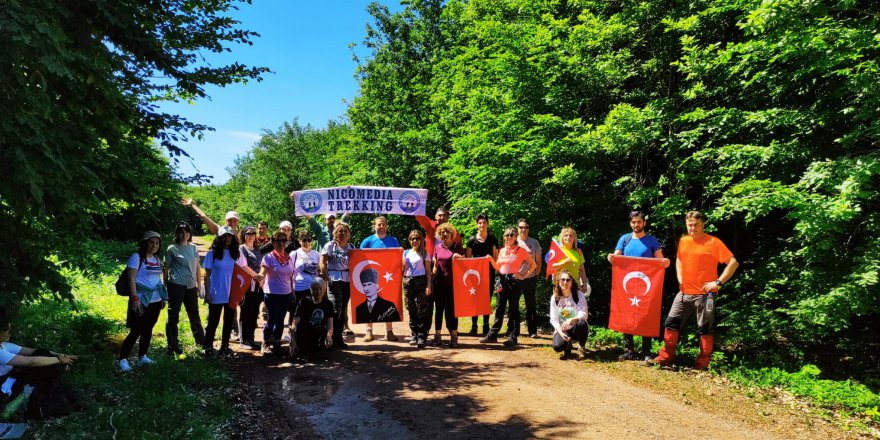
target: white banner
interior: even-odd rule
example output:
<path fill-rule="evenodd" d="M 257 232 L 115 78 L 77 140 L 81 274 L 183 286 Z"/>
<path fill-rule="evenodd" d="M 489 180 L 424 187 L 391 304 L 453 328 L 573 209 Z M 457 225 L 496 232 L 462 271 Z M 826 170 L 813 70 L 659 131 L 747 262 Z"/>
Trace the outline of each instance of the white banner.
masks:
<path fill-rule="evenodd" d="M 322 214 L 359 213 L 413 215 L 425 215 L 427 195 L 427 189 L 375 187 L 348 186 L 342 187 L 303 190 L 294 192 L 295 212 L 297 216 Z"/>

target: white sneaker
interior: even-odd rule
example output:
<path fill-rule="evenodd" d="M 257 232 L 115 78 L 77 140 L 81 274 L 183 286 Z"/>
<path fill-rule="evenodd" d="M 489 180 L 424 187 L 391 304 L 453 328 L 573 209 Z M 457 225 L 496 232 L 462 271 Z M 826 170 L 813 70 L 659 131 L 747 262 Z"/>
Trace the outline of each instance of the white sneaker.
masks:
<path fill-rule="evenodd" d="M 151 365 L 156 363 L 146 355 L 140 356 L 139 359 L 138 363 L 140 366 Z"/>
<path fill-rule="evenodd" d="M 116 361 L 116 366 L 119 372 L 129 372 L 132 370 L 130 365 L 127 359 L 121 359 Z"/>

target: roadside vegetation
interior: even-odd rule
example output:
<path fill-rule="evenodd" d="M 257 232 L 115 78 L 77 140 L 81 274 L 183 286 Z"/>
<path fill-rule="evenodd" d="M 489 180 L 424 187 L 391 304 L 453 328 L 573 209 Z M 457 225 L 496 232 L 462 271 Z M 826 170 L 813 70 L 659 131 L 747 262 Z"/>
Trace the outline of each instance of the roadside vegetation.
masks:
<path fill-rule="evenodd" d="M 178 357 L 164 356 L 164 310 L 155 329 L 150 354 L 157 364 L 147 368 L 135 368 L 131 374 L 117 373 L 114 366 L 115 352 L 128 330 L 124 327 L 126 298 L 117 296 L 113 286 L 124 262 L 133 250 L 133 244 L 90 241 L 75 251 L 52 259 L 72 288 L 73 300 L 58 299 L 46 291 L 39 299 L 24 305 L 14 330 L 14 340 L 27 346 L 56 348 L 63 352 L 80 355 L 67 375 L 82 394 L 86 405 L 84 410 L 66 417 L 33 424 L 29 431 L 34 438 L 97 439 L 214 439 L 222 435 L 218 430 L 232 413 L 232 405 L 226 398 L 232 379 L 220 361 L 204 358 L 195 347 L 185 319 L 181 322 L 180 333 L 184 354 Z"/>

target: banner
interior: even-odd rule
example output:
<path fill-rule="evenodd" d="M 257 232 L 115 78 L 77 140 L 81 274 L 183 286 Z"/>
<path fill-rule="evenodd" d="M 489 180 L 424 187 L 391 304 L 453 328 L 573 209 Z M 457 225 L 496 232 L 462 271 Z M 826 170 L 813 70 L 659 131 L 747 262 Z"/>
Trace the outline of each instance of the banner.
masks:
<path fill-rule="evenodd" d="M 612 265 L 612 288 L 609 323 L 608 327 L 613 330 L 628 334 L 651 337 L 659 337 L 662 296 L 665 270 L 663 259 L 653 258 L 629 257 L 615 254 Z"/>
<path fill-rule="evenodd" d="M 354 323 L 383 322 L 402 321 L 402 262 L 403 248 L 383 248 L 381 249 L 356 249 L 349 251 L 349 259 L 351 290 L 351 314 Z"/>
<path fill-rule="evenodd" d="M 295 213 L 298 216 L 322 214 L 356 213 L 415 215 L 425 216 L 427 193 L 426 189 L 348 186 L 340 187 L 294 191 Z"/>
<path fill-rule="evenodd" d="M 545 256 L 546 274 L 545 278 L 549 278 L 551 275 L 555 274 L 556 270 L 552 268 L 553 264 L 566 258 L 566 256 L 562 249 L 560 244 L 555 240 L 557 239 L 552 239 L 551 243 L 550 248 Z"/>
<path fill-rule="evenodd" d="M 254 273 L 249 267 L 244 267 L 234 264 L 232 278 L 230 285 L 229 302 L 229 306 L 234 309 L 243 301 L 246 293 L 251 287 Z"/>
<path fill-rule="evenodd" d="M 452 272 L 453 278 L 455 314 L 456 318 L 486 315 L 491 314 L 490 295 L 490 288 L 489 267 L 490 262 L 487 256 L 478 258 L 465 258 L 452 260 Z"/>

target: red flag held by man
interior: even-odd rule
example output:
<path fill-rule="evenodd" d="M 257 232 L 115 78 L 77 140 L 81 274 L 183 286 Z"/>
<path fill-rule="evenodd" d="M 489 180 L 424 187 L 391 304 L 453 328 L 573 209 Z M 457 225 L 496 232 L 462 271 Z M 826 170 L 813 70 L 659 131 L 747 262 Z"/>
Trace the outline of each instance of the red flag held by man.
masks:
<path fill-rule="evenodd" d="M 566 256 L 561 247 L 554 237 L 551 242 L 550 248 L 546 255 L 545 263 L 546 269 L 546 279 L 555 274 L 556 270 L 552 267 L 553 264 L 566 258 Z"/>
<path fill-rule="evenodd" d="M 616 255 L 613 260 L 612 267 L 612 288 L 609 323 L 608 327 L 613 330 L 628 334 L 650 337 L 658 337 L 659 333 L 662 295 L 665 269 L 663 259 L 656 258 L 629 257 L 620 255 Z"/>
<path fill-rule="evenodd" d="M 403 248 L 376 248 L 374 249 L 357 249 L 349 251 L 349 258 L 351 289 L 351 315 L 356 323 L 383 322 L 393 322 L 402 320 L 402 277 L 403 269 L 402 260 Z"/>
<path fill-rule="evenodd" d="M 254 273 L 250 268 L 244 268 L 236 264 L 235 263 L 233 270 L 232 278 L 230 286 L 229 306 L 234 309 L 241 303 L 247 291 L 250 289 Z"/>
<path fill-rule="evenodd" d="M 452 266 L 455 313 L 457 318 L 487 315 L 491 313 L 490 296 L 489 261 L 487 257 L 465 258 L 453 260 Z"/>

